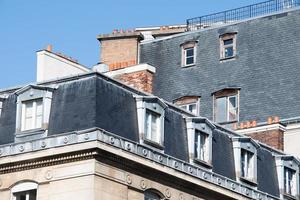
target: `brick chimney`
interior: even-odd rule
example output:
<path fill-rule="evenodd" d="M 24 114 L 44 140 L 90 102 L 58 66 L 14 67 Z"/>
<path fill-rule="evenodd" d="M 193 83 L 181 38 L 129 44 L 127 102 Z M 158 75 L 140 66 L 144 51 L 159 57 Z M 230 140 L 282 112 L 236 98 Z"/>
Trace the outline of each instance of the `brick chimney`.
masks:
<path fill-rule="evenodd" d="M 279 121 L 279 117 L 274 116 L 276 117 L 268 117 L 267 119 L 267 123 L 266 123 L 262 125 L 254 126 L 250 126 L 250 128 L 243 126 L 238 127 L 241 129 L 237 130 L 236 131 L 236 132 L 247 135 L 248 136 L 254 139 L 266 144 L 279 150 L 284 150 L 284 132 L 286 131 L 286 127 L 282 125 Z"/>
<path fill-rule="evenodd" d="M 148 93 L 152 93 L 152 89 L 153 76 L 156 70 L 153 66 L 146 64 L 138 64 L 140 65 L 135 65 L 120 69 L 119 69 L 105 73 L 105 75 L 106 75 L 122 82 L 127 85 L 131 86 L 139 90 L 141 90 Z"/>

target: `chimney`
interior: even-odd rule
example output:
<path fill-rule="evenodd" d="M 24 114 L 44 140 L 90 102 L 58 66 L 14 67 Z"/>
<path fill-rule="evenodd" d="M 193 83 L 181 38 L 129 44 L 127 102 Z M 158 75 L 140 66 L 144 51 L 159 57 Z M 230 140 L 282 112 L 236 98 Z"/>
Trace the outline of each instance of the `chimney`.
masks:
<path fill-rule="evenodd" d="M 154 74 L 156 71 L 155 67 L 152 66 L 147 64 L 141 64 L 137 65 L 131 66 L 124 68 L 111 71 L 110 71 L 104 74 L 122 82 L 125 84 L 148 93 L 152 93 L 152 83 Z"/>
<path fill-rule="evenodd" d="M 47 44 L 47 49 L 46 50 L 50 52 L 52 52 L 52 45 L 50 43 L 48 46 Z"/>

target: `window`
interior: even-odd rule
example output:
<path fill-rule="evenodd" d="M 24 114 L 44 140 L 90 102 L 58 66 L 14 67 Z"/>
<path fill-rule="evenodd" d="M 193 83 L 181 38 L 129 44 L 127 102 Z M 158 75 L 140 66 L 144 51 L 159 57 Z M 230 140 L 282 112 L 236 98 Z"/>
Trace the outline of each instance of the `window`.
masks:
<path fill-rule="evenodd" d="M 49 121 L 53 91 L 57 88 L 55 87 L 50 87 L 31 85 L 22 88 L 16 91 L 15 93 L 17 96 L 16 124 L 15 142 L 22 142 L 34 139 L 43 138 L 47 136 L 47 132 Z"/>
<path fill-rule="evenodd" d="M 199 117 L 189 117 L 191 118 L 186 118 L 187 134 L 188 138 L 189 158 L 191 163 L 197 164 L 205 167 L 211 169 L 212 167 L 212 137 L 213 131 L 215 127 L 212 123 L 205 118 Z"/>
<path fill-rule="evenodd" d="M 167 105 L 157 97 L 143 96 L 135 96 L 137 108 L 138 120 L 138 127 L 140 139 L 140 142 L 146 145 L 150 145 L 159 149 L 163 149 L 164 137 L 164 122 L 165 110 L 167 107 Z"/>
<path fill-rule="evenodd" d="M 22 109 L 21 114 L 22 118 L 21 125 L 21 131 L 24 131 L 32 129 L 42 128 L 43 107 L 43 103 L 42 99 L 35 99 L 37 100 L 33 100 L 22 102 Z"/>
<path fill-rule="evenodd" d="M 295 196 L 296 194 L 296 180 L 295 176 L 296 172 L 293 170 L 289 168 L 285 167 L 284 168 L 284 193 L 290 195 Z"/>
<path fill-rule="evenodd" d="M 36 190 L 28 190 L 30 191 L 18 192 L 13 194 L 13 200 L 36 200 Z"/>
<path fill-rule="evenodd" d="M 148 140 L 153 141 L 157 143 L 161 143 L 161 139 L 160 134 L 161 133 L 160 128 L 160 115 L 149 110 L 146 110 L 146 121 L 145 138 Z"/>
<path fill-rule="evenodd" d="M 257 150 L 260 146 L 255 141 L 250 138 L 246 137 L 232 137 L 234 156 L 235 170 L 237 177 L 237 181 L 245 183 L 251 186 L 256 186 L 257 184 Z"/>
<path fill-rule="evenodd" d="M 197 41 L 190 41 L 185 43 L 181 45 L 182 51 L 182 66 L 191 66 L 195 64 L 196 62 L 196 45 Z"/>
<path fill-rule="evenodd" d="M 214 121 L 222 125 L 224 125 L 228 128 L 233 128 L 234 123 L 238 122 L 239 120 L 239 88 L 226 88 L 214 93 L 213 92 L 214 100 Z"/>
<path fill-rule="evenodd" d="M 195 150 L 194 149 L 195 155 L 195 159 L 198 159 L 203 161 L 208 162 L 208 158 L 209 154 L 208 150 L 209 150 L 208 146 L 209 142 L 208 140 L 209 136 L 208 134 L 201 132 L 197 130 L 196 129 L 195 136 L 195 146 L 194 144 Z"/>
<path fill-rule="evenodd" d="M 220 37 L 220 59 L 225 59 L 232 58 L 236 56 L 236 33 L 228 33 L 230 34 L 225 34 L 221 36 Z"/>
<path fill-rule="evenodd" d="M 38 185 L 36 183 L 30 182 L 23 182 L 25 183 L 21 183 L 14 186 L 11 191 L 12 196 L 12 200 L 36 200 L 37 198 L 37 189 Z"/>
<path fill-rule="evenodd" d="M 158 193 L 151 190 L 147 190 L 146 192 L 145 190 L 144 200 L 161 200 L 162 198 L 161 199 L 161 195 L 158 194 Z"/>
<path fill-rule="evenodd" d="M 185 97 L 181 97 L 173 101 L 173 102 L 181 108 L 194 114 L 195 115 L 199 115 L 200 113 L 200 97 L 198 96 L 183 96 Z"/>
<path fill-rule="evenodd" d="M 299 193 L 299 167 L 300 163 L 298 159 L 292 156 L 284 155 L 275 155 L 277 172 L 278 181 L 279 185 L 280 197 L 283 199 L 298 199 Z"/>
<path fill-rule="evenodd" d="M 253 159 L 254 155 L 253 153 L 248 151 L 244 149 L 241 149 L 241 176 L 247 179 L 253 179 Z"/>
<path fill-rule="evenodd" d="M 3 103 L 0 98 L 0 118 L 1 116 Z"/>

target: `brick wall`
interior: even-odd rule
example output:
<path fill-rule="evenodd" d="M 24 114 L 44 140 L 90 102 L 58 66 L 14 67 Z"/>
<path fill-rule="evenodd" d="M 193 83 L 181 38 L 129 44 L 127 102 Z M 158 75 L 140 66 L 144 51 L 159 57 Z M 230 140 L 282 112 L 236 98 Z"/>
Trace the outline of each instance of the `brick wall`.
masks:
<path fill-rule="evenodd" d="M 246 135 L 252 138 L 268 145 L 275 148 L 283 151 L 284 149 L 284 133 L 282 130 L 277 129 L 273 130 L 270 130 L 258 132 L 252 133 Z"/>
<path fill-rule="evenodd" d="M 138 42 L 137 38 L 125 38 L 125 39 L 103 40 L 101 42 L 101 61 L 106 64 L 109 65 L 109 71 L 124 68 L 129 65 L 123 64 L 122 63 L 124 63 L 137 64 L 138 46 Z M 117 64 L 117 63 L 121 63 L 121 64 Z"/>
<path fill-rule="evenodd" d="M 132 72 L 134 73 L 128 73 L 116 76 L 115 79 L 119 80 L 124 83 L 137 89 L 140 90 L 150 93 L 152 93 L 152 87 L 153 77 L 153 73 L 146 70 L 142 70 L 144 71 Z"/>

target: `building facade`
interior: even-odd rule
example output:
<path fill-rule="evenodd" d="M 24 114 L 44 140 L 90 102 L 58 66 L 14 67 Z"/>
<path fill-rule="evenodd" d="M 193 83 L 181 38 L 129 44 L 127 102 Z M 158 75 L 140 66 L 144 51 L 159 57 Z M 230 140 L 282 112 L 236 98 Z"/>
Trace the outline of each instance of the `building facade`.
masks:
<path fill-rule="evenodd" d="M 291 198 L 299 200 L 299 164 L 297 159 L 249 138 L 223 128 L 205 118 L 196 116 L 155 96 L 134 89 L 98 73 L 93 72 L 25 86 L 1 90 L 2 111 L 0 118 L 0 200 L 24 200 L 96 199 L 126 199 L 135 200 L 164 199 L 261 199 L 270 200 Z"/>

